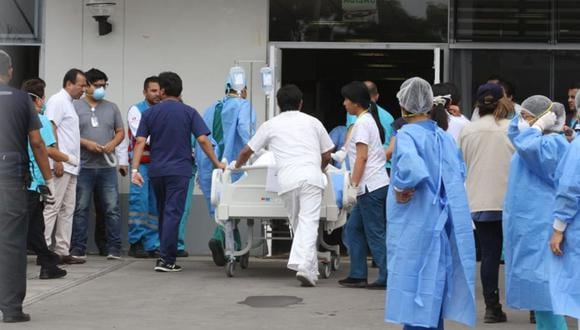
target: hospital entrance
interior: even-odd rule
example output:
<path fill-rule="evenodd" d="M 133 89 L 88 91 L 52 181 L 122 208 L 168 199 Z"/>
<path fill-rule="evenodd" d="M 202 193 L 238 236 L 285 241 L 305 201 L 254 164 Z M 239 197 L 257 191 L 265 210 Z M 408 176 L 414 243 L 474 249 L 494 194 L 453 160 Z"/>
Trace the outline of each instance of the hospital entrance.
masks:
<path fill-rule="evenodd" d="M 281 76 L 279 80 L 282 86 L 286 84 L 295 84 L 302 90 L 304 103 L 303 111 L 319 119 L 329 132 L 336 126 L 345 125 L 346 117 L 346 111 L 342 104 L 341 87 L 354 80 L 371 80 L 376 84 L 380 95 L 378 104 L 389 112 L 396 118 L 400 117 L 400 111 L 396 97 L 397 92 L 403 81 L 410 77 L 419 76 L 433 83 L 436 77 L 442 80 L 442 58 L 440 49 L 426 47 L 424 49 L 315 49 L 281 48 L 278 58 Z M 273 255 L 289 253 L 291 241 L 273 241 L 272 249 Z M 342 228 L 336 230 L 326 239 L 328 243 L 333 244 L 341 243 L 341 236 Z M 277 229 L 283 231 L 282 227 Z"/>

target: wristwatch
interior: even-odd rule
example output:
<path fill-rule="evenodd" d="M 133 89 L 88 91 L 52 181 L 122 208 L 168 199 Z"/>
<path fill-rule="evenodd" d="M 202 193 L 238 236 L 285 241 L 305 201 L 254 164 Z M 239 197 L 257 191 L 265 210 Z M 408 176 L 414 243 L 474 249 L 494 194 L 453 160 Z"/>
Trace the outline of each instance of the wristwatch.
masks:
<path fill-rule="evenodd" d="M 140 171 L 137 169 L 132 169 L 131 172 L 133 173 L 137 173 Z"/>

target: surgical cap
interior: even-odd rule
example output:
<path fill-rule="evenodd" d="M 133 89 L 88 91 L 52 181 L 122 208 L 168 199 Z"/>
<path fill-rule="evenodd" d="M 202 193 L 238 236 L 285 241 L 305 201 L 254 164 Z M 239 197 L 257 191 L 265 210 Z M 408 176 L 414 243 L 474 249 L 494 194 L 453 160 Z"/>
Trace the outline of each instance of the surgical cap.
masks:
<path fill-rule="evenodd" d="M 232 78 L 232 77 L 229 73 L 227 77 L 226 76 L 225 87 L 224 85 L 226 93 L 227 92 L 230 90 L 235 90 L 234 85 Z M 247 82 L 245 76 L 244 77 L 244 82 L 243 80 L 244 85 L 247 85 Z"/>
<path fill-rule="evenodd" d="M 426 113 L 432 110 L 433 102 L 433 94 L 432 89 L 429 83 L 423 79 L 418 77 L 414 77 L 405 81 L 401 86 L 399 91 L 396 95 L 399 101 L 400 106 L 410 113 Z"/>
<path fill-rule="evenodd" d="M 527 98 L 521 103 L 522 110 L 536 117 L 541 115 L 552 106 L 552 101 L 548 98 L 544 96 L 540 95 L 535 95 Z"/>

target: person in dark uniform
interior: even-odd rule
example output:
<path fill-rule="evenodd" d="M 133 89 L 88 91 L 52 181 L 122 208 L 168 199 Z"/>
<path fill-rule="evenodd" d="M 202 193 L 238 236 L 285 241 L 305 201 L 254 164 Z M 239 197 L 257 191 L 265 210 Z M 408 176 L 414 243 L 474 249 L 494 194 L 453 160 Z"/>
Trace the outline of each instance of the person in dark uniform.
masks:
<path fill-rule="evenodd" d="M 46 184 L 40 188 L 46 203 L 55 202 L 52 193 L 54 185 L 48 162 L 47 152 L 39 131 L 41 124 L 33 105 L 28 94 L 8 86 L 13 74 L 11 58 L 6 52 L 0 50 L 0 307 L 4 323 L 25 322 L 30 320 L 30 316 L 22 312 L 22 305 L 26 292 L 26 283 L 28 212 L 27 206 L 28 198 L 27 188 L 30 181 L 28 146 L 29 141 L 35 158 Z"/>
<path fill-rule="evenodd" d="M 164 72 L 159 75 L 160 95 L 162 101 L 144 112 L 138 127 L 132 163 L 132 182 L 137 185 L 143 186 L 143 179 L 139 172 L 140 161 L 148 136 L 150 140 L 150 156 L 149 175 L 156 198 L 159 216 L 160 258 L 156 261 L 155 271 L 162 272 L 176 272 L 181 271 L 181 267 L 175 264 L 177 253 L 178 232 L 181 219 L 185 206 L 189 182 L 192 175 L 192 167 L 193 163 L 191 137 L 193 135 L 201 148 L 216 168 L 225 169 L 225 164 L 218 161 L 210 141 L 207 136 L 211 133 L 202 118 L 196 110 L 181 102 L 182 80 L 175 72 Z"/>

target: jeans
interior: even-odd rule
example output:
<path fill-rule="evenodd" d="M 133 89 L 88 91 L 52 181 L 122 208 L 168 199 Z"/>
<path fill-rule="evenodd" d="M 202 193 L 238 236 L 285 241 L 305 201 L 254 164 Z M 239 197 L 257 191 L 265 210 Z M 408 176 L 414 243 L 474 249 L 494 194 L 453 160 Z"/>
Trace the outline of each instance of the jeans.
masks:
<path fill-rule="evenodd" d="M 3 182 L 0 177 L 0 310 L 6 315 L 17 314 L 22 312 L 22 305 L 26 292 L 26 283 L 27 253 L 26 249 L 27 241 L 28 220 L 27 199 L 27 192 L 23 182 Z"/>
<path fill-rule="evenodd" d="M 183 176 L 164 176 L 160 177 L 150 177 L 154 189 L 157 202 L 157 208 L 159 212 L 160 257 L 165 263 L 174 264 L 177 256 L 177 247 L 180 223 L 183 215 L 190 178 Z"/>
<path fill-rule="evenodd" d="M 357 197 L 357 204 L 352 210 L 346 225 L 348 250 L 351 260 L 351 265 L 349 277 L 356 279 L 367 279 L 367 256 L 368 248 L 370 248 L 373 258 L 379 269 L 379 276 L 375 283 L 385 285 L 387 277 L 386 256 L 386 210 L 385 205 L 388 186 L 384 186 L 371 192 L 367 192 Z"/>
<path fill-rule="evenodd" d="M 502 226 L 502 221 L 490 221 L 488 222 L 474 221 L 476 228 L 481 250 L 481 264 L 480 273 L 484 297 L 489 297 L 493 295 L 497 292 L 499 284 L 499 269 L 503 243 Z"/>
<path fill-rule="evenodd" d="M 105 220 L 107 237 L 107 249 L 109 254 L 119 255 L 121 250 L 120 227 L 120 217 L 119 198 L 116 168 L 100 168 L 96 169 L 88 168 L 82 168 L 79 174 L 77 184 L 76 204 L 73 222 L 73 230 L 71 248 L 75 255 L 83 255 L 86 253 L 88 234 L 90 211 L 90 204 L 93 199 L 93 192 L 98 193 L 101 205 L 97 207 L 102 211 Z"/>

